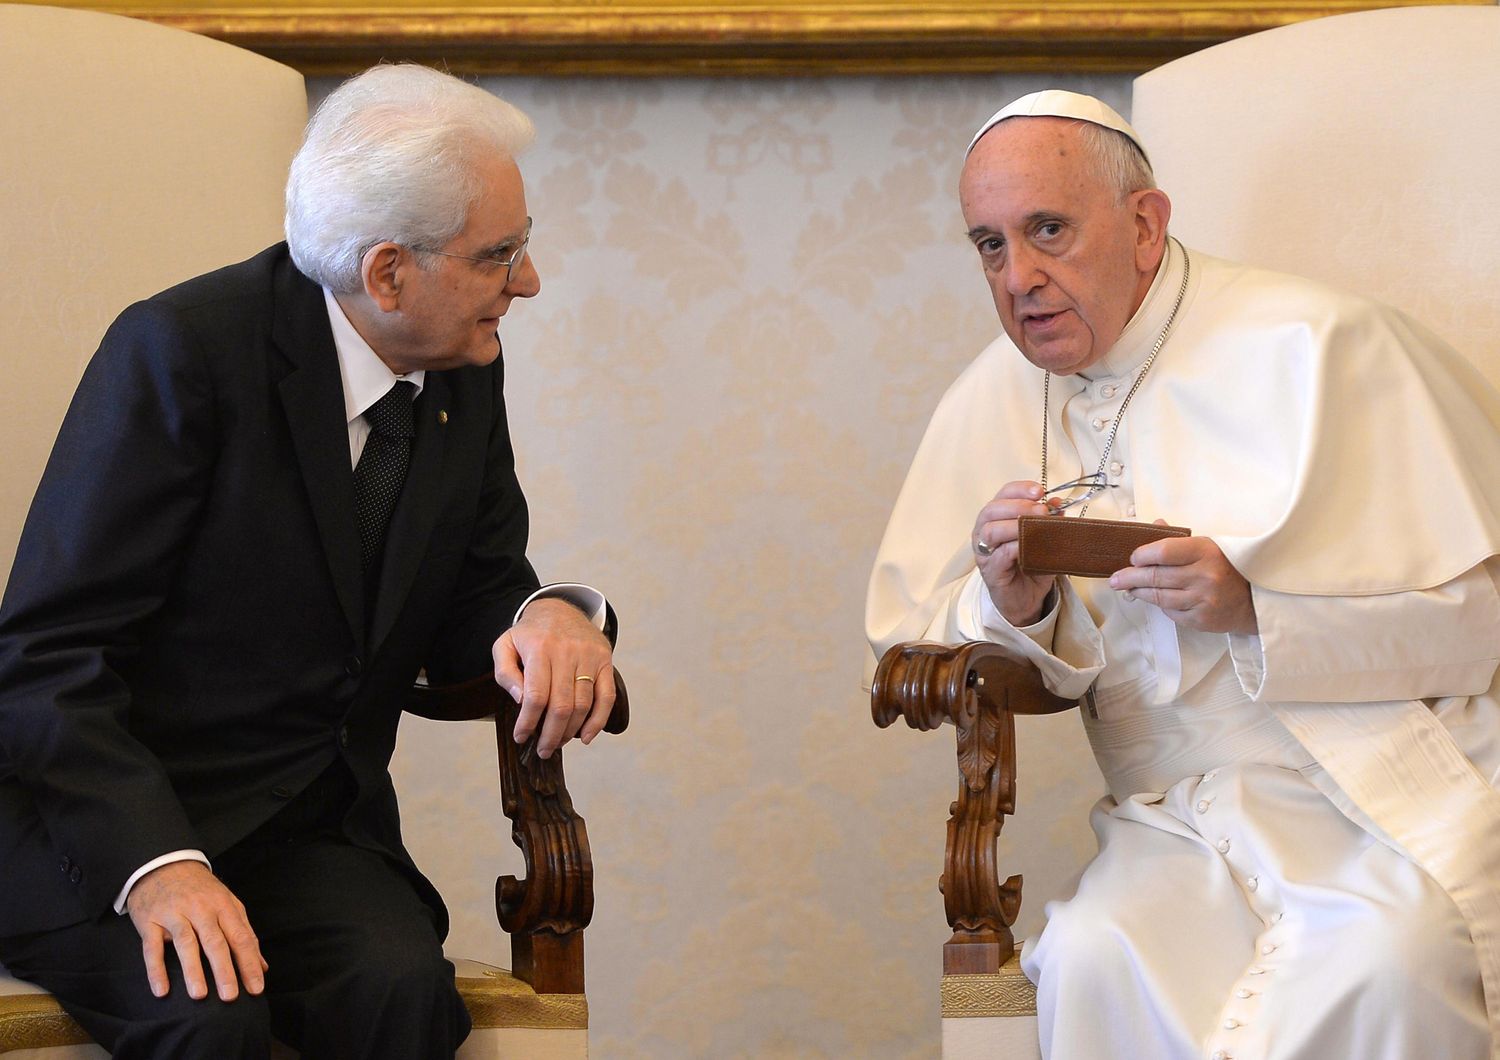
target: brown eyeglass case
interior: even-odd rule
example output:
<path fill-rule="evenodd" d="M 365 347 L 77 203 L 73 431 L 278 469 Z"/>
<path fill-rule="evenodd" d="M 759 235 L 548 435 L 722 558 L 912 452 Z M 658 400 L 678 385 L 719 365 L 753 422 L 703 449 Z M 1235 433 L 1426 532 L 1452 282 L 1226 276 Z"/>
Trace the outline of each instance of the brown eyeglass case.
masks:
<path fill-rule="evenodd" d="M 1192 536 L 1188 528 L 1114 520 L 1046 516 L 1019 518 L 1019 568 L 1026 575 L 1061 574 L 1102 579 L 1130 565 L 1130 556 L 1137 547 L 1162 538 Z"/>

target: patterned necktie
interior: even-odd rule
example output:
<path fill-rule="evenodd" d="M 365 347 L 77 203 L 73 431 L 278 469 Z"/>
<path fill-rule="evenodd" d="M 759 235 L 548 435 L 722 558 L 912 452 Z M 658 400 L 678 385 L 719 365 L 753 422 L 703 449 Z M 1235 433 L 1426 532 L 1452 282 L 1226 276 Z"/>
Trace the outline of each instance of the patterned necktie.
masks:
<path fill-rule="evenodd" d="M 380 553 L 387 526 L 401 492 L 410 458 L 415 428 L 413 404 L 416 387 L 412 382 L 399 381 L 363 414 L 372 428 L 354 472 L 354 487 L 362 566 L 366 571 Z"/>

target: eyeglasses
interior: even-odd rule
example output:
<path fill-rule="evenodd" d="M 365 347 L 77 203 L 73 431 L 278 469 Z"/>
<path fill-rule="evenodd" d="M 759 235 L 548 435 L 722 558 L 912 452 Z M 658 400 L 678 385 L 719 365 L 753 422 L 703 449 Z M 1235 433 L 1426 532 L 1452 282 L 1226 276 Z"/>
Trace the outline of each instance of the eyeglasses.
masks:
<path fill-rule="evenodd" d="M 480 256 L 464 255 L 434 250 L 425 250 L 419 252 L 472 261 L 489 266 L 493 269 L 505 267 L 507 284 L 511 283 L 516 268 L 526 255 L 532 228 L 532 219 L 528 216 L 522 238 L 514 250 L 507 253 L 508 247 L 501 247 L 490 255 Z"/>
<path fill-rule="evenodd" d="M 1050 488 L 1044 492 L 1043 497 L 1047 498 L 1059 493 L 1077 489 L 1087 489 L 1084 494 L 1050 506 L 1053 511 L 1059 512 L 1078 505 L 1090 502 L 1104 490 L 1110 488 L 1117 488 L 1117 484 L 1106 481 L 1104 472 L 1100 471 L 1093 474 L 1081 477 Z"/>

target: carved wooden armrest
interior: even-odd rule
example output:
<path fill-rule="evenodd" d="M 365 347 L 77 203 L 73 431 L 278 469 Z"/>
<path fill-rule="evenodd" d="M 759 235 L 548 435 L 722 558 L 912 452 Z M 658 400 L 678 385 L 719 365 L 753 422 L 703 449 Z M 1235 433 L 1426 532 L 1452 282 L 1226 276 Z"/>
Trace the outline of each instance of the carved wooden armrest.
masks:
<path fill-rule="evenodd" d="M 512 972 L 542 994 L 584 994 L 583 932 L 593 913 L 593 869 L 584 819 L 574 810 L 564 779 L 561 749 L 544 760 L 535 753 L 539 730 L 523 745 L 511 738 L 520 706 L 487 675 L 464 683 L 440 687 L 414 686 L 406 704 L 408 712 L 433 720 L 456 721 L 491 718 L 495 720 L 503 812 L 512 823 L 512 837 L 524 856 L 526 877 L 502 876 L 496 882 L 496 915 L 512 942 Z M 623 679 L 615 670 L 616 701 L 604 731 L 617 734 L 626 730 L 629 718 L 628 698 Z"/>
<path fill-rule="evenodd" d="M 1046 691 L 1036 668 L 1007 656 L 998 645 L 976 641 L 956 646 L 913 641 L 894 646 L 883 656 L 872 685 L 871 707 L 875 723 L 883 729 L 903 717 L 910 727 L 926 731 L 948 722 L 955 726 L 960 783 L 958 799 L 951 805 L 940 888 L 953 935 L 944 946 L 944 974 L 995 974 L 1014 951 L 1013 925 L 1020 906 L 1022 879 L 1018 874 L 999 882 L 996 846 L 1005 815 L 1014 813 L 1016 768 L 1014 716 L 1056 713 L 1077 706 Z"/>

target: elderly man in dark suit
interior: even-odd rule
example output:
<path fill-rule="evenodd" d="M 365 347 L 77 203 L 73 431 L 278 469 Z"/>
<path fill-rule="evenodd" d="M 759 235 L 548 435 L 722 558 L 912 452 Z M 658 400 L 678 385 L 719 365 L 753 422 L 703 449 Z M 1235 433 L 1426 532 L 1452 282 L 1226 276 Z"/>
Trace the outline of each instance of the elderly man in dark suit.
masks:
<path fill-rule="evenodd" d="M 539 292 L 517 155 L 531 139 L 529 120 L 481 89 L 418 66 L 380 66 L 343 85 L 318 110 L 292 168 L 287 194 L 287 243 L 128 308 L 109 330 L 72 403 L 28 519 L 0 616 L 0 962 L 50 990 L 115 1057 L 264 1057 L 273 1034 L 314 1057 L 451 1055 L 469 1027 L 440 946 L 448 921 L 440 899 L 405 853 L 389 771 L 403 694 L 423 666 L 439 681 L 487 672 L 524 703 L 515 738 L 540 730 L 541 754 L 600 732 L 613 704 L 609 607 L 587 586 L 540 587 L 526 556 L 527 517 L 507 430 L 496 328 L 513 301 Z"/>

